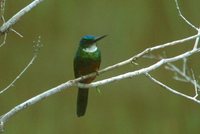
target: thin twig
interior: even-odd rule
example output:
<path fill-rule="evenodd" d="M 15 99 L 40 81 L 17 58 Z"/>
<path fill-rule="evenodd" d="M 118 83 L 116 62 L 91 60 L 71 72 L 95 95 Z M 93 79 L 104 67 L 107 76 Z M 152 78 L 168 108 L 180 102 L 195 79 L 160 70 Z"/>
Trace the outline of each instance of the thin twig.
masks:
<path fill-rule="evenodd" d="M 31 60 L 27 65 L 19 74 L 7 87 L 0 91 L 0 94 L 4 93 L 6 91 L 11 87 L 15 85 L 13 84 L 22 76 L 33 63 L 37 57 L 36 53 L 32 58 Z"/>
<path fill-rule="evenodd" d="M 38 53 L 40 49 L 43 45 L 41 43 L 41 37 L 39 36 L 37 41 L 33 43 L 35 43 L 33 46 L 33 48 L 34 50 L 32 59 L 30 61 L 26 66 L 19 74 L 20 75 L 16 75 L 18 76 L 5 88 L 1 90 L 0 89 L 0 94 L 4 93 L 6 91 L 11 87 L 15 85 L 14 84 L 20 77 L 21 79 L 21 77 L 28 69 L 33 63 L 37 57 Z"/>
<path fill-rule="evenodd" d="M 7 34 L 8 33 L 5 33 L 3 38 L 3 42 L 0 44 L 0 48 L 1 47 L 6 44 Z"/>
<path fill-rule="evenodd" d="M 175 0 L 176 7 L 178 11 L 179 15 L 187 24 L 193 28 L 198 31 L 198 28 L 196 27 L 185 18 L 182 14 L 177 0 Z"/>
<path fill-rule="evenodd" d="M 191 70 L 194 83 L 195 90 L 195 94 L 194 98 L 197 98 L 198 96 L 198 88 L 197 83 L 193 70 Z"/>
<path fill-rule="evenodd" d="M 23 35 L 18 32 L 12 28 L 9 29 L 20 37 L 23 38 Z"/>
<path fill-rule="evenodd" d="M 187 59 L 185 57 L 183 60 L 183 74 L 186 74 L 188 68 L 187 67 Z"/>
<path fill-rule="evenodd" d="M 196 84 L 198 85 L 196 85 L 198 89 L 200 89 L 200 85 L 195 82 L 197 81 L 195 81 L 189 76 L 177 67 L 171 63 L 167 63 L 167 64 L 171 69 L 172 70 L 177 73 L 187 81 L 194 85 Z"/>
<path fill-rule="evenodd" d="M 197 37 L 194 45 L 193 49 L 197 49 L 198 47 L 199 41 L 199 37 Z M 200 33 L 200 29 L 198 29 L 198 35 Z"/>
<path fill-rule="evenodd" d="M 1 5 L 1 19 L 4 25 L 5 21 L 4 16 L 5 6 L 6 0 L 1 0 L 0 5 L 1 3 L 0 7 Z M 8 33 L 5 33 L 3 38 L 3 42 L 0 44 L 0 48 L 1 47 L 6 44 L 7 34 Z"/>
<path fill-rule="evenodd" d="M 3 22 L 4 24 L 5 22 L 4 16 L 5 8 L 6 0 L 1 0 L 0 4 L 1 10 L 1 18 Z"/>
<path fill-rule="evenodd" d="M 1 120 L 0 124 L 0 133 L 4 131 L 4 124 Z M 1 115 L 0 118 L 1 119 Z"/>
<path fill-rule="evenodd" d="M 179 77 L 176 72 L 175 75 L 173 78 L 173 79 L 181 82 L 185 82 L 188 83 L 188 81 L 184 79 Z"/>
<path fill-rule="evenodd" d="M 197 83 L 195 79 L 194 80 L 194 76 L 193 76 L 193 80 L 192 78 L 188 76 L 186 72 L 187 72 L 187 58 L 185 58 L 187 57 L 183 58 L 183 71 L 182 71 L 174 65 L 171 63 L 167 63 L 169 67 L 170 69 L 171 67 L 171 71 L 175 72 L 175 75 L 177 73 L 182 76 L 185 80 L 191 83 L 195 86 L 197 86 L 198 89 L 200 89 L 200 85 L 198 84 Z M 199 37 L 197 37 L 195 41 L 195 42 L 194 46 L 197 46 L 192 48 L 194 49 L 192 50 L 197 50 L 197 48 L 198 50 L 197 45 L 199 42 Z M 198 33 L 200 33 L 199 30 Z M 193 75 L 194 75 L 195 74 L 191 74 Z M 178 78 L 177 80 L 179 80 Z"/>
<path fill-rule="evenodd" d="M 199 104 L 200 104 L 200 100 L 197 100 L 195 96 L 194 97 L 184 94 L 173 89 L 166 85 L 154 78 L 148 73 L 146 73 L 146 76 L 151 80 L 162 87 L 173 93 L 177 95 L 179 95 L 193 101 Z"/>

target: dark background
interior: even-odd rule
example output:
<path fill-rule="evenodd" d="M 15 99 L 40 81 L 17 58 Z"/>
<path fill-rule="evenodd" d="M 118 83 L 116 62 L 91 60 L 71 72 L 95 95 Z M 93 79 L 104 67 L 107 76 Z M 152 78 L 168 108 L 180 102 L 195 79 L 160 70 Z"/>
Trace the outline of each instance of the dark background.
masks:
<path fill-rule="evenodd" d="M 41 41 L 44 46 L 39 53 L 38 58 L 23 76 L 5 93 L 0 95 L 0 114 L 3 114 L 15 106 L 36 95 L 62 83 L 74 78 L 73 73 L 73 58 L 80 39 L 84 34 L 101 35 L 107 34 L 110 35 L 98 43 L 102 53 L 102 61 L 101 68 L 123 61 L 149 47 L 179 39 L 196 34 L 196 31 L 187 25 L 178 15 L 174 0 L 109 0 L 45 0 L 41 4 L 23 17 L 13 28 L 24 36 L 24 39 L 11 32 L 8 35 L 6 45 L 0 48 L 0 88 L 3 89 L 15 78 L 31 59 L 33 55 L 33 41 L 37 41 L 39 35 L 41 37 Z M 135 133 L 140 134 L 198 134 L 200 129 L 199 123 L 200 105 L 184 98 L 173 94 L 169 92 L 152 82 L 144 76 L 138 76 L 136 77 L 116 82 L 99 87 L 101 91 L 100 95 L 96 90 L 90 90 L 89 103 L 86 115 L 82 118 L 77 118 L 75 113 L 76 107 L 76 98 L 77 92 L 76 88 L 70 88 L 46 99 L 20 112 L 14 116 L 6 123 L 5 130 L 5 134 L 20 134 L 24 133 L 35 134 L 63 134 L 61 133 L 80 134 L 131 134 Z M 182 83 L 172 79 L 173 73 L 165 70 L 163 67 L 151 73 L 153 76 L 173 88 L 185 93 L 193 94 L 194 89 L 192 85 L 188 83 Z M 198 26 L 200 22 L 199 11 L 200 1 L 194 0 L 179 0 L 181 9 L 183 13 L 194 25 Z M 142 59 L 138 61 L 139 66 L 131 65 L 126 66 L 99 76 L 97 79 L 107 78 L 122 73 L 134 70 L 152 64 L 155 60 Z M 8 19 L 33 0 L 21 0 L 19 1 L 7 1 L 5 11 L 5 18 Z M 190 41 L 178 46 L 168 48 L 164 50 L 155 52 L 156 55 L 163 55 L 163 51 L 166 53 L 167 57 L 174 56 L 192 48 L 194 41 Z M 199 56 L 197 54 L 189 58 L 189 64 L 195 73 L 197 78 L 199 78 Z M 176 64 L 181 66 L 181 61 Z"/>

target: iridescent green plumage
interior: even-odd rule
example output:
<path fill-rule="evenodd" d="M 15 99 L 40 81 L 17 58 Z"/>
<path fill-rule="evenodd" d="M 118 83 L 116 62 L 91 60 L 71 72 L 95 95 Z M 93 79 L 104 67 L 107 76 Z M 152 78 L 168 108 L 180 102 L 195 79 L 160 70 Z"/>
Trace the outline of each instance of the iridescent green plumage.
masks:
<path fill-rule="evenodd" d="M 101 54 L 100 50 L 96 46 L 96 42 L 101 39 L 105 37 L 106 36 L 94 37 L 96 36 L 86 35 L 81 39 L 78 50 L 77 51 L 74 60 L 74 74 L 76 78 L 85 75 L 89 74 L 98 70 L 100 66 L 101 60 Z M 80 88 L 78 89 L 77 104 L 77 116 L 79 117 L 84 115 L 87 107 L 88 93 L 88 88 Z M 94 77 L 93 77 L 80 81 L 82 83 L 87 83 L 87 84 L 91 82 L 96 78 Z"/>

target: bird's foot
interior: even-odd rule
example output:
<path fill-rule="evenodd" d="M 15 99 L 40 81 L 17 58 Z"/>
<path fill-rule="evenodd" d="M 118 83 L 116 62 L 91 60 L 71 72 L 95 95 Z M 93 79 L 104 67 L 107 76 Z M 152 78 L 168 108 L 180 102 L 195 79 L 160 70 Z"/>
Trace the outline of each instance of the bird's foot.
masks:
<path fill-rule="evenodd" d="M 99 73 L 97 69 L 95 72 L 98 77 Z"/>

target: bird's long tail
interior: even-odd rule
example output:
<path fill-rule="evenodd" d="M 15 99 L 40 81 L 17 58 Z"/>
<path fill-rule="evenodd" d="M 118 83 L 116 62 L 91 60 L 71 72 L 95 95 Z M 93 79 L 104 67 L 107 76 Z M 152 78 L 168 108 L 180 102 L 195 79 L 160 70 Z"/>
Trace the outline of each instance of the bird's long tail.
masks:
<path fill-rule="evenodd" d="M 80 117 L 84 115 L 86 111 L 87 106 L 88 98 L 89 89 L 88 88 L 84 88 L 83 90 L 83 88 L 79 88 L 78 90 L 77 103 L 77 116 Z"/>

